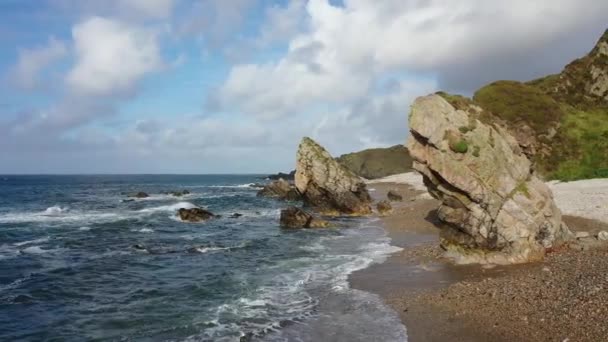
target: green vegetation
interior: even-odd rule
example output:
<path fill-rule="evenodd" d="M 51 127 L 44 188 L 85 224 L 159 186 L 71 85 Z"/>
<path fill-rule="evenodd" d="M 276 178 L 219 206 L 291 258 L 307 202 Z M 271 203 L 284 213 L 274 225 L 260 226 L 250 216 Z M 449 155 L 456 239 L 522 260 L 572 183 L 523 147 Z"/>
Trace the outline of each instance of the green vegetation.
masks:
<path fill-rule="evenodd" d="M 450 149 L 455 152 L 464 154 L 465 153 L 468 151 L 468 144 L 465 139 L 461 139 L 459 140 L 454 142 L 450 142 Z"/>
<path fill-rule="evenodd" d="M 530 191 L 528 188 L 527 181 L 523 181 L 517 185 L 509 195 L 509 198 L 513 198 L 514 195 L 520 192 L 529 199 L 531 197 L 530 192 Z"/>
<path fill-rule="evenodd" d="M 587 55 L 568 64 L 560 74 L 551 75 L 524 83 L 513 81 L 497 81 L 479 89 L 472 98 L 440 92 L 437 93 L 455 108 L 469 112 L 470 124 L 457 128 L 461 133 L 453 132 L 447 136 L 451 150 L 460 153 L 465 153 L 469 150 L 467 142 L 459 134 L 467 134 L 475 128 L 476 119 L 495 127 L 499 125 L 505 127 L 520 140 L 521 145 L 525 146 L 524 152 L 533 155 L 537 170 L 547 178 L 567 181 L 587 178 L 608 177 L 608 102 L 604 94 L 595 93 L 589 89 L 605 89 L 606 80 L 598 75 L 608 75 L 608 56 L 600 51 L 601 43 L 608 43 L 608 29 L 596 47 Z M 478 158 L 480 150 L 478 146 L 472 146 L 472 155 Z M 495 142 L 491 131 L 488 144 L 494 148 Z M 519 186 L 516 190 L 526 194 L 528 190 Z"/>
<path fill-rule="evenodd" d="M 441 91 L 436 93 L 438 95 L 442 97 L 443 98 L 455 108 L 459 110 L 463 110 L 467 111 L 469 110 L 471 105 L 474 105 L 474 101 L 472 99 L 459 95 L 454 95 Z"/>
<path fill-rule="evenodd" d="M 548 124 L 552 122 L 558 122 L 564 115 L 562 108 L 554 99 L 537 88 L 526 84 L 514 81 L 498 81 L 479 89 L 475 94 L 473 100 L 482 107 L 508 123 L 524 122 L 537 131 L 541 131 L 549 126 Z"/>
<path fill-rule="evenodd" d="M 555 167 L 549 167 L 548 174 L 550 178 L 562 180 L 572 180 L 602 177 L 608 177 L 608 108 L 598 108 L 584 111 L 565 105 L 566 113 L 558 134 L 553 141 L 553 152 L 545 164 Z"/>
<path fill-rule="evenodd" d="M 412 163 L 412 159 L 406 147 L 402 145 L 398 145 L 388 148 L 380 148 L 370 149 L 358 152 L 343 155 L 337 158 L 338 162 L 357 175 L 369 179 L 375 179 L 384 177 L 395 174 L 403 173 L 411 171 Z"/>

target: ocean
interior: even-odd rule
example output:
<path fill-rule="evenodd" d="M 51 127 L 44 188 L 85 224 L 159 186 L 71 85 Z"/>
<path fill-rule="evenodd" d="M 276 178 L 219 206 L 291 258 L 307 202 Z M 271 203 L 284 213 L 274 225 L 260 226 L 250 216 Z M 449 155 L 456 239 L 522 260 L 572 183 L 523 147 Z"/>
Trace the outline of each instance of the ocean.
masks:
<path fill-rule="evenodd" d="M 263 182 L 258 175 L 157 175 L 0 176 L 0 341 L 84 341 L 88 340 L 111 341 L 406 341 L 406 330 L 395 313 L 385 306 L 377 295 L 349 288 L 348 274 L 385 259 L 396 250 L 376 219 L 344 218 L 336 220 L 336 229 L 284 230 L 278 226 L 279 212 L 288 204 L 257 196 L 250 183 Z M 176 217 L 177 209 L 200 206 L 222 216 L 204 223 L 184 223 Z M 127 194 L 141 191 L 151 194 L 148 198 L 128 201 Z M 178 198 L 165 192 L 187 190 L 191 193 Z M 237 218 L 230 217 L 235 213 L 243 214 Z"/>

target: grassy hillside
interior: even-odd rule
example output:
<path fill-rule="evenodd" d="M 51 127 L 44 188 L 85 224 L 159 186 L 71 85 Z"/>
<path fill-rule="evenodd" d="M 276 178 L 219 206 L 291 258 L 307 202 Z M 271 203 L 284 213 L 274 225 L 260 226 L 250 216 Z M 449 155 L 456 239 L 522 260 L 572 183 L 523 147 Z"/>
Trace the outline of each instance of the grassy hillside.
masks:
<path fill-rule="evenodd" d="M 573 180 L 587 178 L 608 177 L 608 30 L 588 55 L 567 65 L 562 73 L 523 83 L 515 81 L 498 81 L 483 87 L 476 92 L 472 99 L 457 95 L 438 93 L 457 108 L 477 114 L 477 118 L 487 123 L 504 125 L 517 138 L 525 153 L 535 161 L 537 170 L 548 179 Z"/>
<path fill-rule="evenodd" d="M 387 148 L 378 148 L 365 150 L 358 152 L 343 155 L 337 158 L 337 161 L 356 174 L 367 179 L 375 179 L 385 177 L 390 175 L 402 173 L 411 171 L 412 160 L 407 149 L 402 144 Z"/>

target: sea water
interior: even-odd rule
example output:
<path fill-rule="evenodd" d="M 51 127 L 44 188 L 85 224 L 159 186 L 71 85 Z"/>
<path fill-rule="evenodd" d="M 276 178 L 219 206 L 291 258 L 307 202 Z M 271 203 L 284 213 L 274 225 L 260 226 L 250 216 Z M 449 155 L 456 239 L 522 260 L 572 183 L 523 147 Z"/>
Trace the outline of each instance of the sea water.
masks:
<path fill-rule="evenodd" d="M 341 219 L 336 221 L 337 229 L 283 230 L 278 225 L 279 210 L 288 204 L 257 196 L 250 184 L 261 181 L 260 176 L 226 175 L 177 176 L 171 175 L 103 176 L 0 176 L 0 340 L 51 340 L 73 341 L 94 340 L 178 341 L 406 341 L 406 331 L 395 312 L 386 307 L 378 296 L 350 288 L 347 279 L 350 273 L 383 260 L 396 249 L 377 222 L 371 219 Z M 178 208 L 202 207 L 222 217 L 203 223 L 184 223 L 176 215 Z M 151 194 L 149 198 L 130 200 L 126 195 L 141 191 Z M 165 193 L 187 189 L 191 193 L 178 197 Z M 241 217 L 231 218 L 232 213 L 240 213 Z"/>

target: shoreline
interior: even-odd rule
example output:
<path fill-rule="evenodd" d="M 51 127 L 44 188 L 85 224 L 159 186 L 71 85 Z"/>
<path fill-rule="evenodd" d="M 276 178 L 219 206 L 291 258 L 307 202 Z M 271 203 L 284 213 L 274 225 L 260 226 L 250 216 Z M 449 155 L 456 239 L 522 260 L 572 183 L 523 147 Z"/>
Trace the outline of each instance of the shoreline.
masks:
<path fill-rule="evenodd" d="M 407 184 L 396 177 L 384 182 L 370 182 L 371 194 L 375 201 L 385 199 L 388 190 L 397 190 L 404 198 L 403 202 L 392 202 L 393 214 L 379 217 L 394 246 L 404 248 L 401 252 L 393 253 L 383 264 L 376 264 L 351 274 L 349 281 L 353 288 L 378 294 L 400 317 L 407 330 L 409 342 L 462 340 L 471 341 L 562 341 L 568 338 L 572 341 L 594 341 L 608 336 L 608 328 L 596 322 L 598 318 L 608 316 L 608 249 L 603 248 L 580 251 L 569 250 L 548 255 L 543 262 L 508 266 L 456 265 L 440 257 L 438 234 L 433 213 L 439 202 L 431 198 L 421 190 L 420 184 Z M 573 231 L 595 232 L 608 229 L 608 223 L 575 216 L 564 216 L 564 220 Z"/>

